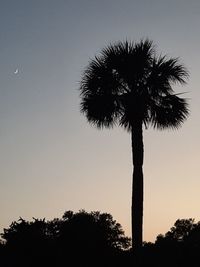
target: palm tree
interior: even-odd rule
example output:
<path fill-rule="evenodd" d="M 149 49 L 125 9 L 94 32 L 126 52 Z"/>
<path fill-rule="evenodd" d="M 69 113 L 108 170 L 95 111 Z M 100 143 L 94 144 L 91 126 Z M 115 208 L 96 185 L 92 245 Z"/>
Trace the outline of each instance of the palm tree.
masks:
<path fill-rule="evenodd" d="M 132 246 L 135 251 L 142 247 L 143 211 L 143 157 L 144 153 L 143 142 L 143 127 L 153 126 L 153 128 L 161 129 L 170 128 L 174 129 L 179 128 L 189 114 L 188 105 L 186 99 L 179 97 L 179 94 L 175 94 L 172 86 L 176 84 L 185 84 L 188 77 L 188 73 L 185 67 L 179 63 L 178 58 L 168 58 L 165 56 L 157 55 L 152 41 L 146 39 L 136 43 L 129 41 L 113 43 L 109 45 L 102 50 L 98 56 L 91 60 L 86 68 L 83 72 L 80 83 L 81 112 L 85 114 L 89 122 L 99 128 L 105 127 L 109 128 L 115 125 L 119 125 L 131 133 L 132 147 L 133 176 L 132 189 L 132 206 L 131 210 L 132 226 Z"/>

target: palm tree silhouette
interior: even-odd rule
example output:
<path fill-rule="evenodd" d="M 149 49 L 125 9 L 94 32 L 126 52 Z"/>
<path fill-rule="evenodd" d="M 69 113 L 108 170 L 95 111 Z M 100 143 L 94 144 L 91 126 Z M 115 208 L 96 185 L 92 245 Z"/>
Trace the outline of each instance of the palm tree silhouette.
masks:
<path fill-rule="evenodd" d="M 155 48 L 151 40 L 146 39 L 136 43 L 129 41 L 119 42 L 106 46 L 95 58 L 90 60 L 89 64 L 83 72 L 80 83 L 81 112 L 85 114 L 89 122 L 99 128 L 107 127 L 108 128 L 117 125 L 124 127 L 127 131 L 131 133 L 132 147 L 133 176 L 132 187 L 132 205 L 131 209 L 132 217 L 132 247 L 136 250 L 141 248 L 143 239 L 142 237 L 143 221 L 143 157 L 144 153 L 143 142 L 143 126 L 148 127 L 149 125 L 161 130 L 167 128 L 179 128 L 189 114 L 188 105 L 186 99 L 179 97 L 179 94 L 175 94 L 172 86 L 178 83 L 182 85 L 185 84 L 188 77 L 188 73 L 185 67 L 179 63 L 179 58 L 168 58 L 165 56 L 157 55 Z"/>

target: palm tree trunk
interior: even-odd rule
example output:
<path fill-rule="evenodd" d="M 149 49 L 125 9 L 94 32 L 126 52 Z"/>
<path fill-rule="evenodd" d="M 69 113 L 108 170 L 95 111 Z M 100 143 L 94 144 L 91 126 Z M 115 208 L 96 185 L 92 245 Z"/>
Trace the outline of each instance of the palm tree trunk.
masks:
<path fill-rule="evenodd" d="M 132 125 L 132 130 L 131 134 L 132 140 L 132 150 L 133 166 L 133 170 L 132 193 L 132 209 L 131 207 L 132 215 L 132 246 L 133 250 L 137 255 L 139 250 L 140 251 L 142 247 L 143 235 L 143 160 L 144 154 L 143 141 L 143 137 L 142 122 L 137 122 Z"/>

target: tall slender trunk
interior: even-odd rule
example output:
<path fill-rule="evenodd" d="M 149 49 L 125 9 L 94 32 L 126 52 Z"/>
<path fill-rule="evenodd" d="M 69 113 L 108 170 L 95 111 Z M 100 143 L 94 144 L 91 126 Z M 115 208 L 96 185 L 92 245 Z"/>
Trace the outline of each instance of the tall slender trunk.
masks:
<path fill-rule="evenodd" d="M 142 122 L 139 122 L 132 124 L 132 130 L 131 134 L 132 144 L 132 148 L 133 170 L 132 193 L 132 209 L 131 207 L 132 215 L 132 244 L 133 250 L 137 255 L 139 250 L 141 250 L 143 238 L 143 160 L 144 154 L 143 139 L 143 135 Z"/>

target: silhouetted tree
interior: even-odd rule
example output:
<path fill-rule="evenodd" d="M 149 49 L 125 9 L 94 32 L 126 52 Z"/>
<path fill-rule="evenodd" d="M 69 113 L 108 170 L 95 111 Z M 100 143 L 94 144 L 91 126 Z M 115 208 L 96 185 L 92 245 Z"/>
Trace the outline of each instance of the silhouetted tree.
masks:
<path fill-rule="evenodd" d="M 64 262 L 74 266 L 94 266 L 94 261 L 94 258 L 98 259 L 95 266 L 104 266 L 109 265 L 116 259 L 121 259 L 121 253 L 130 247 L 130 239 L 124 235 L 121 225 L 114 220 L 110 214 L 95 211 L 89 213 L 83 210 L 76 213 L 69 211 L 65 212 L 62 219 L 56 218 L 50 221 L 35 219 L 30 222 L 21 218 L 17 221 L 13 222 L 8 229 L 4 229 L 4 233 L 1 235 L 5 241 L 5 245 L 0 248 L 0 256 L 2 252 L 7 261 L 7 266 L 59 266 Z"/>
<path fill-rule="evenodd" d="M 82 210 L 77 213 L 73 213 L 72 211 L 65 212 L 63 216 L 63 223 L 60 230 L 60 242 L 62 249 L 70 251 L 71 256 L 75 250 L 77 256 L 74 260 L 74 264 L 78 264 L 81 258 L 81 264 L 84 265 L 84 262 L 87 262 L 87 266 L 106 266 L 117 258 L 121 251 L 129 248 L 130 244 L 130 239 L 125 236 L 123 231 L 121 225 L 114 220 L 110 214 L 97 212 L 91 212 L 89 213 L 83 210 Z M 94 259 L 99 259 L 95 263 Z"/>
<path fill-rule="evenodd" d="M 132 240 L 135 250 L 141 248 L 142 244 L 143 199 L 143 126 L 151 125 L 155 128 L 160 129 L 170 128 L 175 129 L 179 127 L 184 121 L 188 115 L 188 109 L 186 100 L 175 94 L 172 86 L 178 83 L 185 84 L 188 73 L 184 66 L 180 64 L 177 58 L 168 58 L 165 56 L 157 56 L 152 41 L 146 40 L 136 43 L 126 41 L 109 45 L 102 50 L 100 55 L 91 60 L 83 73 L 80 84 L 81 106 L 81 110 L 86 116 L 88 121 L 99 128 L 105 127 L 110 128 L 117 124 L 123 127 L 130 133 L 132 138 L 133 172 L 132 195 Z"/>
<path fill-rule="evenodd" d="M 165 263 L 169 266 L 181 266 L 179 267 L 187 266 L 194 267 L 199 266 L 199 262 L 200 240 L 200 222 L 196 223 L 195 224 L 194 219 L 190 218 L 191 219 L 178 219 L 173 226 L 166 234 L 162 235 L 158 235 L 155 244 L 156 252 L 161 259 L 165 259 Z"/>
<path fill-rule="evenodd" d="M 109 247 L 115 249 L 127 249 L 130 245 L 130 239 L 125 236 L 123 231 L 121 225 L 114 220 L 111 214 L 105 213 L 101 213 L 97 211 L 91 212 L 89 213 L 84 210 L 80 210 L 79 212 L 75 213 L 68 211 L 64 213 L 63 218 L 63 222 L 61 230 L 61 236 L 65 234 L 65 231 L 67 231 L 67 236 L 72 235 L 74 239 L 75 235 L 78 239 L 83 241 L 82 246 L 86 247 L 86 242 L 92 249 L 96 246 L 103 247 Z"/>
<path fill-rule="evenodd" d="M 191 232 L 195 227 L 194 219 L 190 218 L 191 219 L 179 219 L 175 222 L 173 227 L 163 236 L 164 235 L 159 235 L 157 238 L 157 242 L 161 242 L 162 239 L 168 240 L 179 241 L 177 242 L 183 241 L 188 237 Z"/>
<path fill-rule="evenodd" d="M 110 214 L 95 211 L 89 213 L 81 209 L 79 212 L 66 211 L 61 219 L 56 218 L 50 221 L 35 219 L 29 222 L 21 218 L 18 222 L 13 222 L 8 229 L 4 229 L 4 233 L 0 235 L 4 238 L 4 242 L 0 241 L 0 262 L 2 267 L 53 266 L 59 266 L 64 264 L 66 266 L 80 266 L 84 267 L 103 266 L 108 267 L 115 266 L 132 266 L 132 252 L 130 249 L 130 239 L 125 236 L 120 224 L 115 221 Z M 144 242 L 141 251 L 141 255 L 143 259 L 142 264 L 133 266 L 148 267 L 150 266 L 161 267 L 195 267 L 199 266 L 200 236 L 200 222 L 195 223 L 193 219 L 178 219 L 167 233 L 157 236 L 155 244 L 150 242 Z"/>
<path fill-rule="evenodd" d="M 20 218 L 19 220 L 12 223 L 8 229 L 4 229 L 4 233 L 1 235 L 5 241 L 6 253 L 11 256 L 8 258 L 9 266 L 13 264 L 13 266 L 34 266 L 44 262 L 49 258 L 48 253 L 49 242 L 50 240 L 48 237 L 48 223 L 44 219 L 40 220 L 36 219 L 30 222 Z"/>

